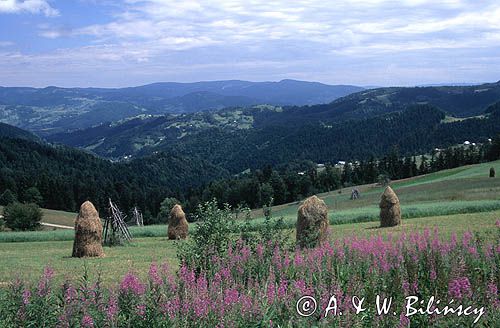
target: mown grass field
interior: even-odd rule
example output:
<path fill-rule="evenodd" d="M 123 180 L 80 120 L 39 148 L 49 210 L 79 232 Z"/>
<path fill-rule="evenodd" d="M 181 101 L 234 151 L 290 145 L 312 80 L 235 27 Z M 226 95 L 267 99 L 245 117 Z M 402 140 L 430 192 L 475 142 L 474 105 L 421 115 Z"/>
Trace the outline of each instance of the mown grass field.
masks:
<path fill-rule="evenodd" d="M 495 221 L 500 218 L 500 178 L 488 178 L 489 167 L 494 166 L 500 173 L 500 161 L 448 170 L 408 180 L 397 181 L 392 184 L 401 201 L 404 221 L 401 227 L 378 229 L 378 201 L 383 188 L 372 185 L 360 186 L 361 198 L 355 201 L 349 200 L 350 188 L 343 189 L 342 193 L 334 192 L 319 195 L 330 208 L 331 238 L 336 239 L 352 236 L 366 236 L 408 233 L 436 227 L 447 236 L 454 232 L 460 234 L 467 230 L 485 233 L 494 230 Z M 99 259 L 74 259 L 70 257 L 74 231 L 62 230 L 27 232 L 4 232 L 0 234 L 0 287 L 18 275 L 31 280 L 39 276 L 46 265 L 53 267 L 58 280 L 77 279 L 82 275 L 86 264 L 92 277 L 100 271 L 106 284 L 116 283 L 127 271 L 132 270 L 144 277 L 151 262 L 168 263 L 174 271 L 178 264 L 176 256 L 176 243 L 166 239 L 166 225 L 131 228 L 132 233 L 135 238 L 133 243 L 123 247 L 105 248 L 106 257 Z M 283 216 L 292 237 L 298 202 L 274 207 L 272 211 L 274 217 Z M 45 210 L 44 222 L 66 225 L 72 225 L 76 214 L 64 212 Z M 262 221 L 262 211 L 257 210 L 252 213 L 251 225 L 258 226 Z"/>

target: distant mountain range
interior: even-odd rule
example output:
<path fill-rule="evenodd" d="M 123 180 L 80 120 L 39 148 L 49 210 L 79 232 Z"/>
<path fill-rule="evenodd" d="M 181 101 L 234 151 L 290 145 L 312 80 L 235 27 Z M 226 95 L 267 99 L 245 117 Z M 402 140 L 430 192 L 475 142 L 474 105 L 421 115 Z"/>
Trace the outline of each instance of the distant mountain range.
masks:
<path fill-rule="evenodd" d="M 301 134 L 305 144 L 316 144 L 321 136 L 329 139 L 328 135 L 336 135 L 336 143 L 348 143 L 350 139 L 358 143 L 335 154 L 336 145 L 332 144 L 324 156 L 314 156 L 318 160 L 324 160 L 331 156 L 338 158 L 353 156 L 363 156 L 363 151 L 357 147 L 366 147 L 366 154 L 379 147 L 369 148 L 364 145 L 359 146 L 358 136 L 367 133 L 367 124 L 381 124 L 380 136 L 375 134 L 373 138 L 383 138 L 382 119 L 394 119 L 405 120 L 412 115 L 391 116 L 390 113 L 402 113 L 416 106 L 430 106 L 426 112 L 429 117 L 420 116 L 419 120 L 434 118 L 426 133 L 433 133 L 438 124 L 449 131 L 451 126 L 474 122 L 491 123 L 486 112 L 491 106 L 500 100 L 500 82 L 476 86 L 393 88 L 382 88 L 358 92 L 336 100 L 328 104 L 308 106 L 256 106 L 245 108 L 232 108 L 209 112 L 154 116 L 142 116 L 67 133 L 60 133 L 47 136 L 48 140 L 86 149 L 106 158 L 120 159 L 147 155 L 160 151 L 171 149 L 183 149 L 190 154 L 195 149 L 205 148 L 209 149 L 212 142 L 231 154 L 239 152 L 253 142 L 262 159 L 262 152 L 273 147 L 278 148 Z M 442 143 L 459 141 L 464 133 L 459 133 L 454 137 L 448 136 L 433 140 L 428 140 L 429 147 Z M 495 133 L 494 128 L 485 128 L 481 131 L 477 131 L 471 135 L 467 129 L 469 137 L 479 136 L 483 139 Z M 400 135 L 413 133 L 419 122 L 410 123 Z M 380 142 L 384 149 L 377 150 L 378 155 L 386 150 L 388 143 Z M 223 152 L 215 147 L 212 151 L 218 153 Z M 345 131 L 345 126 L 351 127 L 353 131 Z M 317 131 L 309 135 L 304 131 Z"/>
<path fill-rule="evenodd" d="M 321 105 L 249 105 L 185 113 L 165 113 L 133 104 L 139 93 L 151 101 L 161 92 L 154 87 L 143 87 L 150 92 L 120 89 L 124 98 L 108 89 L 0 89 L 0 100 L 8 94 L 12 103 L 0 105 L 4 120 L 23 122 L 40 136 L 7 124 L 0 123 L 0 188 L 20 192 L 34 184 L 42 193 L 48 207 L 56 209 L 75 210 L 79 204 L 90 196 L 103 209 L 109 196 L 128 206 L 137 206 L 155 214 L 164 196 L 185 195 L 214 181 L 240 175 L 249 169 L 258 170 L 270 165 L 277 168 L 285 166 L 298 167 L 305 163 L 314 167 L 314 163 L 331 163 L 383 157 L 390 153 L 404 156 L 428 153 L 436 147 L 441 148 L 465 142 L 483 144 L 500 134 L 500 82 L 474 86 L 460 86 L 370 89 L 360 91 Z M 170 96 L 175 94 L 166 87 L 163 91 Z M 190 202 L 197 204 L 196 196 Z M 293 179 L 285 183 L 293 185 Z"/>
<path fill-rule="evenodd" d="M 9 124 L 33 131 L 40 135 L 70 131 L 94 126 L 106 122 L 113 122 L 140 115 L 161 115 L 173 113 L 186 113 L 215 110 L 230 107 L 244 107 L 261 104 L 267 104 L 280 106 L 289 105 L 309 105 L 329 102 L 352 93 L 364 90 L 363 88 L 349 85 L 328 85 L 319 83 L 290 80 L 284 80 L 277 82 L 254 82 L 232 80 L 224 81 L 186 83 L 157 83 L 136 87 L 114 89 L 94 88 L 66 88 L 50 87 L 38 89 L 34 88 L 0 87 L 0 122 Z"/>
<path fill-rule="evenodd" d="M 482 143 L 500 133 L 500 82 L 471 86 L 399 87 L 362 90 L 337 99 L 327 104 L 294 106 L 288 105 L 256 105 L 232 106 L 228 108 L 191 112 L 170 112 L 164 107 L 151 105 L 186 95 L 219 92 L 219 97 L 244 97 L 248 99 L 258 94 L 266 102 L 285 102 L 285 94 L 297 102 L 312 98 L 315 89 L 315 97 L 319 97 L 318 90 L 331 88 L 320 84 L 286 80 L 268 84 L 237 81 L 205 82 L 188 84 L 162 83 L 135 88 L 115 89 L 64 89 L 56 88 L 34 89 L 17 88 L 0 89 L 0 100 L 8 94 L 13 105 L 0 105 L 4 120 L 11 121 L 20 120 L 32 130 L 48 141 L 82 149 L 112 160 L 127 161 L 163 153 L 178 154 L 186 161 L 203 162 L 232 174 L 246 170 L 260 168 L 268 164 L 277 165 L 296 160 L 310 160 L 316 162 L 327 162 L 382 156 L 396 146 L 402 155 L 426 152 L 436 147 L 443 147 L 469 140 Z M 91 103 L 94 109 L 90 111 L 75 112 Z M 4 130 L 14 131 L 18 136 L 23 133 L 12 127 Z"/>

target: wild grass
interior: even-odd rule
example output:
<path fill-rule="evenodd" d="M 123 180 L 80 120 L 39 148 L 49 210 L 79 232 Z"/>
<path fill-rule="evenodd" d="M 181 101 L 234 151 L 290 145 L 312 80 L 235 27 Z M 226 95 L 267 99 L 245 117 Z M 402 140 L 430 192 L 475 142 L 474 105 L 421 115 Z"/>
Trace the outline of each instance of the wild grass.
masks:
<path fill-rule="evenodd" d="M 136 233 L 133 242 L 127 246 L 117 247 L 104 247 L 105 257 L 101 259 L 78 259 L 70 257 L 72 249 L 73 240 L 57 241 L 32 241 L 9 243 L 0 243 L 0 288 L 15 277 L 20 275 L 29 280 L 38 278 L 46 265 L 50 265 L 56 272 L 56 280 L 61 281 L 68 279 L 78 279 L 81 275 L 86 264 L 94 278 L 100 270 L 105 284 L 116 283 L 116 277 L 121 277 L 130 270 L 145 278 L 150 263 L 154 261 L 159 263 L 166 262 L 174 270 L 178 267 L 178 261 L 176 256 L 177 242 L 166 239 L 166 226 L 152 226 L 143 228 L 134 228 Z M 467 230 L 484 233 L 495 229 L 495 221 L 500 218 L 500 210 L 489 212 L 415 218 L 404 221 L 402 226 L 390 228 L 378 228 L 378 222 L 351 223 L 331 226 L 330 231 L 332 241 L 353 235 L 367 237 L 380 235 L 386 238 L 388 235 L 397 236 L 403 233 L 421 232 L 427 228 L 432 229 L 437 226 L 444 237 L 448 237 L 453 233 L 461 234 Z M 136 232 L 141 231 L 151 235 L 146 238 L 139 238 Z M 294 238 L 294 229 L 289 229 L 290 235 Z M 61 233 L 73 232 L 61 230 Z"/>

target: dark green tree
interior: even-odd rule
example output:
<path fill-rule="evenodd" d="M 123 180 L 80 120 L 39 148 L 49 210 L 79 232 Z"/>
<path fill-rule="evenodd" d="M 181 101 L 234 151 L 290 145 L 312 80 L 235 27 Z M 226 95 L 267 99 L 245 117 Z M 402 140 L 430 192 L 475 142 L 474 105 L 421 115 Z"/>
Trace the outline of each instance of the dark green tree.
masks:
<path fill-rule="evenodd" d="M 167 223 L 169 216 L 170 213 L 173 207 L 177 204 L 181 205 L 181 204 L 176 198 L 172 197 L 167 197 L 161 202 L 160 206 L 160 210 L 157 217 L 157 222 L 160 223 Z"/>
<path fill-rule="evenodd" d="M 40 206 L 44 205 L 43 204 L 43 198 L 39 190 L 35 187 L 30 187 L 24 191 L 22 198 L 22 201 L 26 203 L 34 203 Z"/>
<path fill-rule="evenodd" d="M 10 189 L 6 189 L 0 196 L 0 205 L 1 205 L 5 206 L 9 204 L 17 201 L 17 197 L 16 196 Z"/>
<path fill-rule="evenodd" d="M 35 230 L 40 226 L 40 222 L 43 216 L 42 212 L 38 205 L 33 203 L 23 204 L 18 202 L 14 202 L 6 206 L 4 210 L 5 222 L 6 226 L 11 229 L 15 231 L 21 230 L 22 231 L 31 230 Z"/>

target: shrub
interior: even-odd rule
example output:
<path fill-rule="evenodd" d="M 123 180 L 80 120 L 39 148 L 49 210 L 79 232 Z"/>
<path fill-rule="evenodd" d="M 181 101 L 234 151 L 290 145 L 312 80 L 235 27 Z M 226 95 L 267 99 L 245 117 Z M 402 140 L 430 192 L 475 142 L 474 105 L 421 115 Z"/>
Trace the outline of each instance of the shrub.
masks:
<path fill-rule="evenodd" d="M 178 253 L 178 257 L 181 262 L 194 267 L 198 270 L 202 269 L 209 270 L 213 263 L 213 259 L 226 259 L 228 254 L 228 249 L 232 249 L 243 242 L 253 250 L 264 245 L 273 245 L 285 249 L 291 248 L 292 244 L 289 241 L 289 233 L 285 228 L 284 218 L 273 219 L 270 210 L 264 211 L 265 217 L 263 223 L 256 225 L 252 224 L 250 218 L 250 209 L 239 207 L 233 211 L 228 204 L 224 204 L 222 208 L 218 208 L 218 202 L 215 200 L 199 205 L 195 216 L 196 224 L 190 234 L 189 241 L 179 244 Z M 244 220 L 238 220 L 242 212 L 245 218 Z"/>
<path fill-rule="evenodd" d="M 16 202 L 10 204 L 6 206 L 4 210 L 5 221 L 7 227 L 13 230 L 34 230 L 39 227 L 39 223 L 41 220 L 43 215 L 41 210 L 38 205 L 33 203 L 27 204 L 23 204 Z"/>
<path fill-rule="evenodd" d="M 491 166 L 489 176 L 492 178 L 494 178 L 496 174 L 495 169 L 496 168 L 492 167 Z"/>
<path fill-rule="evenodd" d="M 233 225 L 236 225 L 235 215 L 231 211 L 229 205 L 225 204 L 222 209 L 218 208 L 216 199 L 199 205 L 195 217 L 197 223 L 191 234 L 188 242 L 179 245 L 178 256 L 182 263 L 188 263 L 197 268 L 208 268 L 211 260 L 213 256 L 224 257 L 231 239 L 231 232 L 235 230 Z"/>

